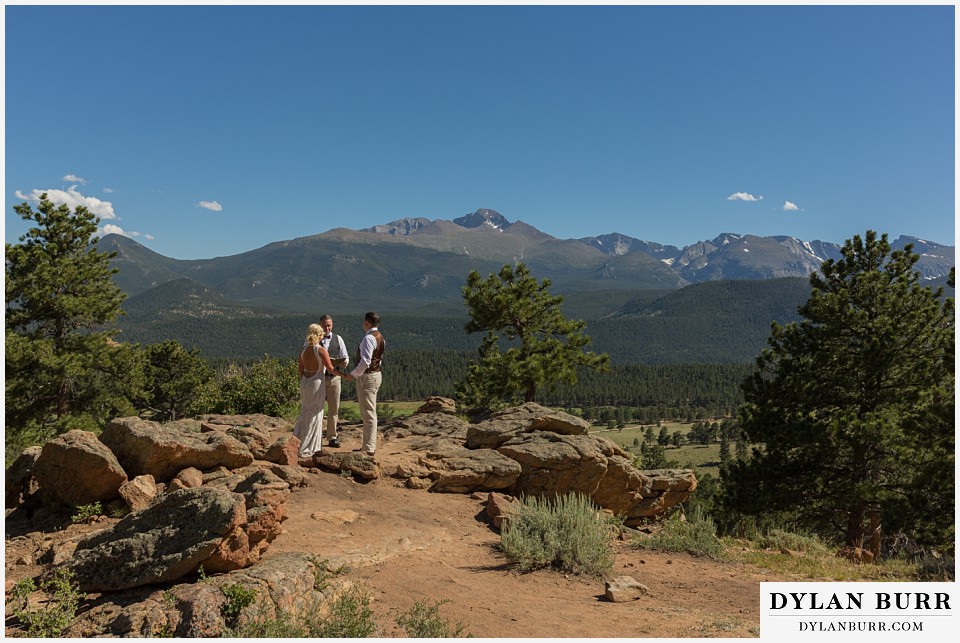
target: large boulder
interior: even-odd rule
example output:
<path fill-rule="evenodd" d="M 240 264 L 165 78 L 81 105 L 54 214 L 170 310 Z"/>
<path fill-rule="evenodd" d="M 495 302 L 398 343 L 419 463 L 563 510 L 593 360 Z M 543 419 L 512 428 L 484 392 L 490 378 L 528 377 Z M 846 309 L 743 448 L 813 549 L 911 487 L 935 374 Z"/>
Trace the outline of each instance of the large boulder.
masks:
<path fill-rule="evenodd" d="M 183 469 L 190 467 L 206 470 L 222 466 L 232 469 L 248 465 L 253 461 L 253 456 L 248 448 L 238 440 L 221 432 L 193 432 L 181 427 L 171 427 L 134 417 L 113 420 L 99 438 L 114 454 L 128 474 L 134 476 L 150 474 L 158 481 L 166 482 Z"/>
<path fill-rule="evenodd" d="M 18 506 L 38 490 L 38 485 L 34 477 L 33 471 L 36 463 L 42 451 L 42 446 L 30 446 L 22 452 L 5 472 L 5 507 L 9 509 Z"/>
<path fill-rule="evenodd" d="M 33 468 L 33 475 L 37 482 L 40 496 L 45 504 L 75 506 L 118 498 L 120 486 L 127 481 L 127 475 L 118 460 L 110 450 L 98 440 L 96 435 L 88 431 L 72 430 L 49 441 L 45 444 Z"/>
<path fill-rule="evenodd" d="M 433 413 L 437 412 L 449 414 L 456 414 L 456 403 L 452 399 L 439 396 L 428 396 L 425 401 L 415 412 L 416 414 L 427 413 Z"/>
<path fill-rule="evenodd" d="M 522 405 L 494 412 L 478 423 L 469 426 L 466 444 L 468 448 L 490 448 L 495 449 L 512 439 L 526 433 L 537 432 L 547 432 L 562 435 L 587 435 L 590 424 L 585 420 L 564 412 L 551 409 L 530 402 Z"/>
<path fill-rule="evenodd" d="M 75 574 L 81 591 L 115 591 L 147 585 L 174 581 L 194 572 L 202 565 L 210 571 L 224 568 L 222 561 L 237 550 L 247 519 L 244 496 L 226 490 L 206 487 L 179 490 L 169 494 L 148 508 L 128 515 L 111 528 L 93 534 L 80 542 L 72 559 L 64 566 Z"/>
<path fill-rule="evenodd" d="M 267 447 L 265 451 L 261 454 L 255 454 L 256 458 L 280 465 L 289 466 L 297 465 L 300 442 L 298 438 L 291 434 L 278 437 L 271 443 Z"/>

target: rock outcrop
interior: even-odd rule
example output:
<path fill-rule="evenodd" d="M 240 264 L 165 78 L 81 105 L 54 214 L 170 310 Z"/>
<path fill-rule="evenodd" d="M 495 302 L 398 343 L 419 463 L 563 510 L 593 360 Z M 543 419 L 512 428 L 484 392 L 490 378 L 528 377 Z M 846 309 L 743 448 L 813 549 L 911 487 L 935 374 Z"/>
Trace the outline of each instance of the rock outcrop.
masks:
<path fill-rule="evenodd" d="M 498 491 L 515 496 L 536 496 L 549 497 L 572 492 L 583 493 L 599 506 L 625 518 L 626 525 L 636 525 L 684 501 L 697 486 L 692 470 L 640 471 L 633 466 L 630 454 L 607 438 L 587 434 L 588 422 L 569 414 L 529 403 L 521 406 L 480 416 L 474 424 L 442 412 L 419 413 L 386 423 L 383 430 L 383 439 L 396 445 L 397 462 L 390 474 L 407 480 L 407 487 L 459 493 Z"/>
<path fill-rule="evenodd" d="M 115 455 L 90 431 L 71 430 L 45 443 L 33 467 L 32 473 L 39 487 L 39 494 L 45 504 L 75 506 L 110 500 L 119 497 L 119 487 L 127 481 L 127 475 Z"/>
<path fill-rule="evenodd" d="M 233 469 L 248 465 L 253 462 L 253 455 L 247 447 L 235 438 L 219 431 L 195 432 L 173 425 L 166 425 L 134 417 L 112 420 L 100 437 L 100 441 L 114 453 L 125 471 L 132 476 L 150 474 L 158 481 L 167 481 L 184 469 L 191 467 L 206 470 L 222 466 Z"/>
<path fill-rule="evenodd" d="M 247 590 L 256 592 L 256 600 L 239 618 L 246 619 L 253 617 L 272 618 L 281 610 L 295 619 L 298 615 L 323 613 L 330 601 L 350 587 L 351 583 L 343 578 L 332 578 L 318 587 L 316 579 L 326 572 L 312 556 L 302 553 L 284 553 L 265 559 L 255 567 L 210 577 L 204 583 L 185 583 L 162 589 L 147 587 L 100 595 L 63 633 L 70 638 L 86 638 L 100 636 L 129 637 L 169 637 L 186 638 L 223 636 L 228 625 L 222 611 L 228 600 L 223 588 L 238 585 Z"/>
<path fill-rule="evenodd" d="M 469 426 L 466 446 L 471 449 L 480 448 L 497 448 L 513 438 L 525 433 L 541 431 L 564 435 L 586 435 L 590 425 L 587 421 L 572 415 L 543 407 L 535 403 L 529 402 L 520 406 L 494 412 L 475 424 Z"/>

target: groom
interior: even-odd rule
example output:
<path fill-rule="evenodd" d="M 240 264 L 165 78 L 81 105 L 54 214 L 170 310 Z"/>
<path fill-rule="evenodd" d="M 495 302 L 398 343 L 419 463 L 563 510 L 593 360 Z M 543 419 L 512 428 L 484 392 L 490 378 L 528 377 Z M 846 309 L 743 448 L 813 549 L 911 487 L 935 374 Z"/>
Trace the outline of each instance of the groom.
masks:
<path fill-rule="evenodd" d="M 382 356 L 385 348 L 385 341 L 378 328 L 380 320 L 379 314 L 375 312 L 367 312 L 363 323 L 365 334 L 359 345 L 359 353 L 356 366 L 352 372 L 341 374 L 348 380 L 355 380 L 361 418 L 363 423 L 363 443 L 361 449 L 356 449 L 368 456 L 374 456 L 377 444 L 377 393 L 382 381 L 380 369 Z"/>

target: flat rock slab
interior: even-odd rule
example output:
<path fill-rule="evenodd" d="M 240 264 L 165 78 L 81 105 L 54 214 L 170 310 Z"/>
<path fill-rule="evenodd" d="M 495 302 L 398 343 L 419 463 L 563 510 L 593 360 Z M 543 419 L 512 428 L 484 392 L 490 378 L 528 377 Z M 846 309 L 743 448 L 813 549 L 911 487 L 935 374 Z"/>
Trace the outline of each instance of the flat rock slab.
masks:
<path fill-rule="evenodd" d="M 379 478 L 381 474 L 381 469 L 375 459 L 358 452 L 332 452 L 325 450 L 319 455 L 313 456 L 313 463 L 323 469 L 342 472 L 349 471 L 352 476 L 368 480 Z"/>

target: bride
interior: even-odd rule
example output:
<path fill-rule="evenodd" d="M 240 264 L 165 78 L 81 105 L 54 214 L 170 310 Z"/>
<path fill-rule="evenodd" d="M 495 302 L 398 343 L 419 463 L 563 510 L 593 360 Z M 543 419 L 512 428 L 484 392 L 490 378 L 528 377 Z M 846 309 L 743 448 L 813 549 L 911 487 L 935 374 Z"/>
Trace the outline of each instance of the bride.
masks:
<path fill-rule="evenodd" d="M 298 368 L 300 384 L 301 410 L 295 425 L 293 434 L 300 440 L 299 458 L 303 459 L 320 454 L 323 431 L 323 414 L 325 395 L 324 372 L 335 370 L 326 349 L 319 344 L 324 331 L 319 324 L 310 324 L 304 345 L 299 355 Z"/>

